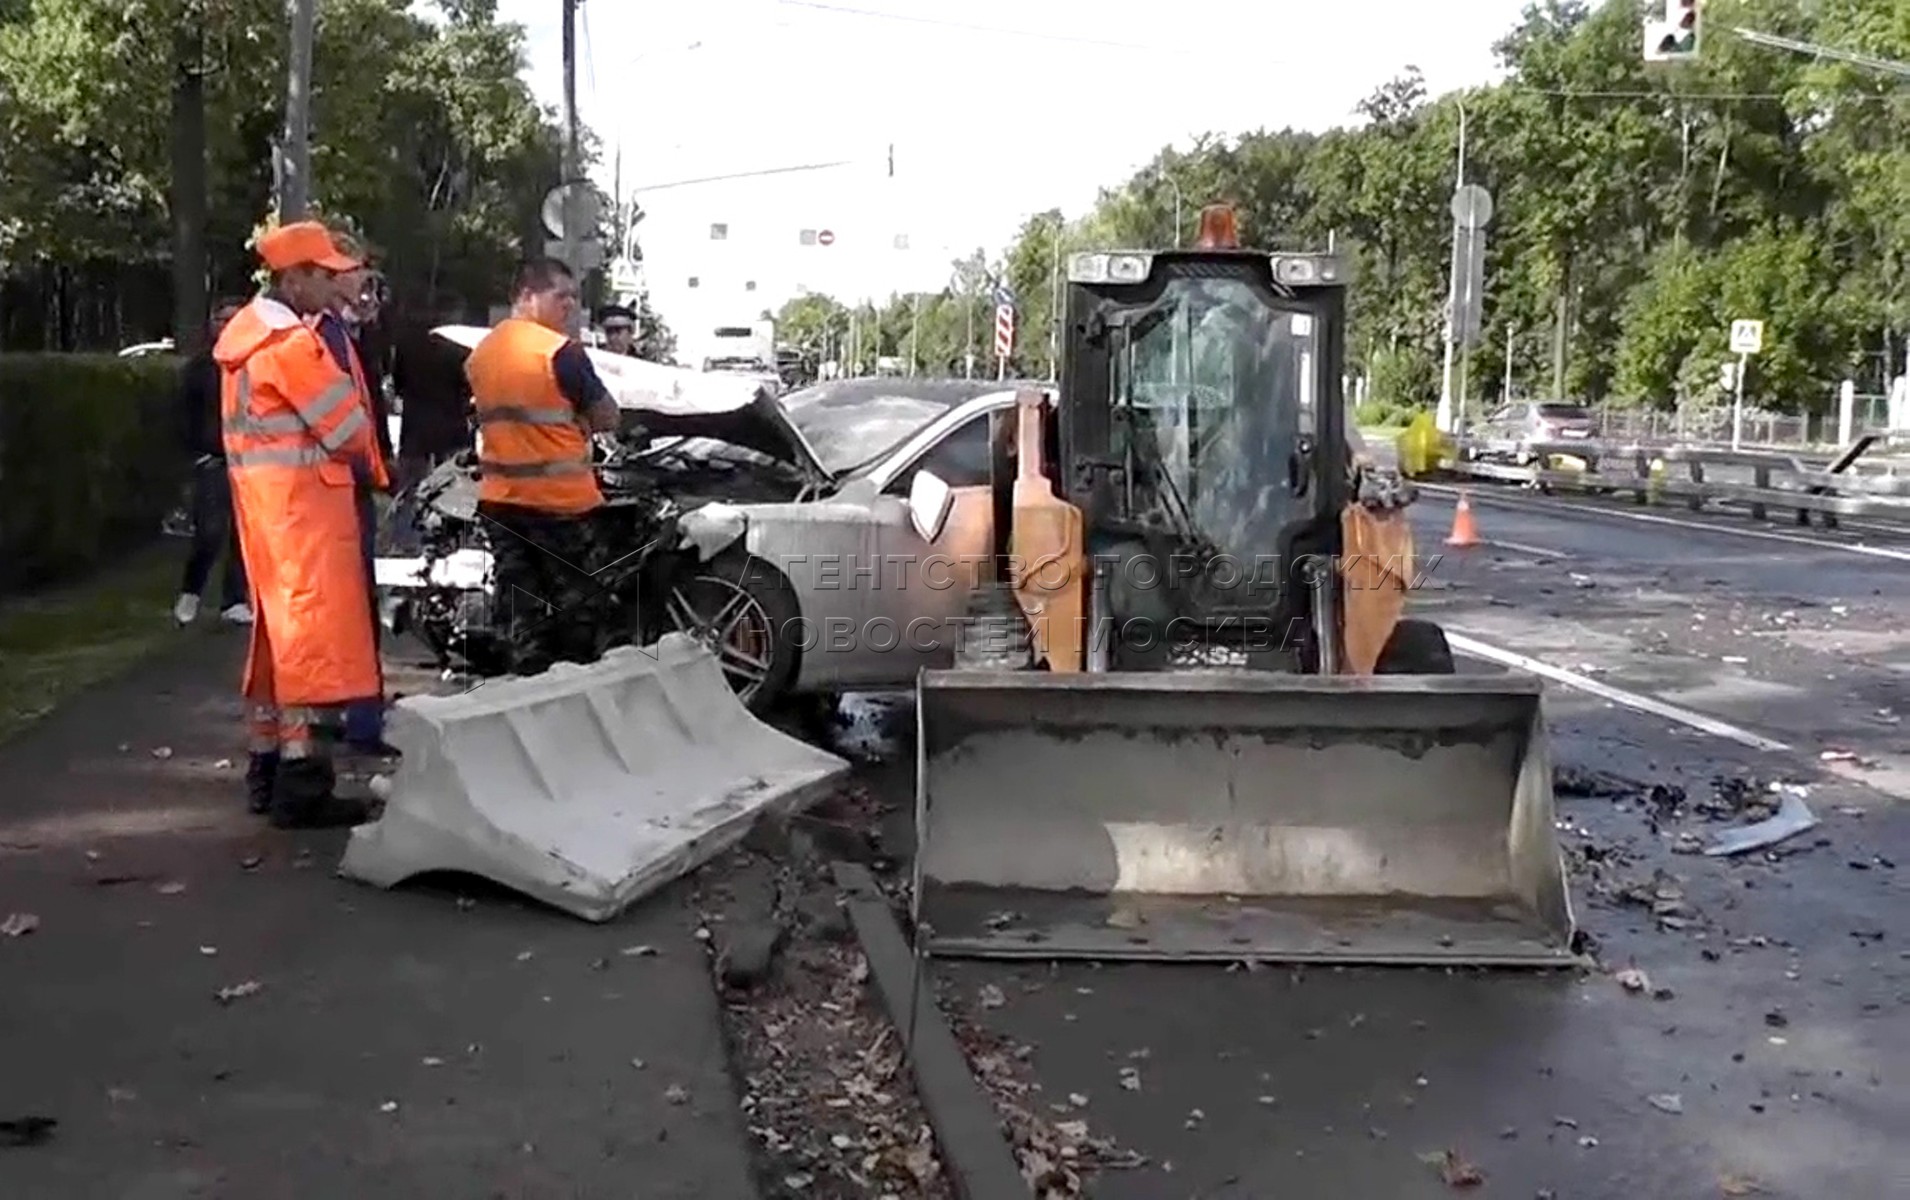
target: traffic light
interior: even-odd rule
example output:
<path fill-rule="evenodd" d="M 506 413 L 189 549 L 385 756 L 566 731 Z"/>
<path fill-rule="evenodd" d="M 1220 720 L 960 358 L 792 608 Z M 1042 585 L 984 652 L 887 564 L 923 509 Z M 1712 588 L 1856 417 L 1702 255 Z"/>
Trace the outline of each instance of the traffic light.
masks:
<path fill-rule="evenodd" d="M 1644 59 L 1648 62 L 1672 62 L 1693 60 L 1699 56 L 1700 30 L 1699 0 L 1664 0 L 1664 14 L 1661 20 L 1646 20 L 1644 27 Z"/>

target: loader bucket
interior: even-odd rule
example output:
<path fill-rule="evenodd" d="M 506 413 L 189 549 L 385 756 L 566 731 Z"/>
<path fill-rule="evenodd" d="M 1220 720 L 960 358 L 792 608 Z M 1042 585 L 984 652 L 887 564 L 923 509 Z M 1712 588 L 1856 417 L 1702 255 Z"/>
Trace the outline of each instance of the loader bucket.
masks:
<path fill-rule="evenodd" d="M 962 957 L 1320 961 L 1412 964 L 1575 965 L 1573 919 L 1557 837 L 1539 680 L 1521 675 L 1325 677 L 1242 671 L 1073 674 L 950 670 L 923 672 L 918 683 L 916 923 L 926 953 Z"/>
<path fill-rule="evenodd" d="M 774 730 L 750 714 L 725 681 L 715 656 L 687 635 L 671 634 L 649 648 L 620 647 L 588 667 L 561 663 L 535 677 L 495 680 L 462 695 L 409 697 L 395 705 L 386 732 L 404 755 L 381 818 L 353 830 L 340 869 L 344 874 L 385 888 L 425 872 L 456 871 L 480 875 L 591 921 L 603 921 L 739 841 L 761 813 L 794 811 L 820 798 L 849 768 L 844 760 Z"/>

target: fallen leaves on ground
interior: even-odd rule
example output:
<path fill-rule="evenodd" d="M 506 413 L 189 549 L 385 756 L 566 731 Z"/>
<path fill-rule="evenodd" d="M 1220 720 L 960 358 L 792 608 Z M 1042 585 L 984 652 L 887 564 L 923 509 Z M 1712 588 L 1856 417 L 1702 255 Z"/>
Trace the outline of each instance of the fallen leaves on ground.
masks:
<path fill-rule="evenodd" d="M 734 1067 L 741 1083 L 743 1119 L 760 1152 L 760 1174 L 791 1193 L 820 1196 L 905 1196 L 913 1200 L 954 1200 L 955 1193 L 941 1162 L 902 1051 L 903 1037 L 891 1025 L 859 947 L 852 940 L 836 941 L 805 935 L 792 920 L 787 943 L 767 977 L 747 990 L 726 993 L 724 1009 Z M 726 878 L 775 870 L 777 892 L 786 898 L 835 889 L 822 864 L 802 862 L 772 868 L 762 857 L 742 852 L 718 861 L 699 875 L 698 906 L 704 913 L 703 928 L 742 920 L 725 898 Z"/>
<path fill-rule="evenodd" d="M 1027 1079 L 1026 1070 L 1033 1048 L 1012 1043 L 979 1026 L 970 1014 L 957 1010 L 948 1012 L 950 1024 L 974 1072 L 1002 1118 L 1025 1180 L 1038 1200 L 1074 1200 L 1087 1194 L 1085 1177 L 1097 1170 L 1134 1168 L 1146 1164 L 1145 1157 L 1122 1148 L 1110 1138 L 1096 1136 L 1088 1121 L 1075 1110 L 1065 1120 L 1052 1121 L 1042 1114 L 1038 1086 Z M 1067 1098 L 1072 1111 L 1088 1105 L 1089 1096 L 1071 1093 Z"/>

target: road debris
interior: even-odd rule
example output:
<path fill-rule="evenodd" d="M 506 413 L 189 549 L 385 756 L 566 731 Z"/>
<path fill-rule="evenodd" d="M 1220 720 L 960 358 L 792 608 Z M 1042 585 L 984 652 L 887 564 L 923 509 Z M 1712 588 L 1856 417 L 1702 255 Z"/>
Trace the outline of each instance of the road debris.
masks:
<path fill-rule="evenodd" d="M 672 1084 L 664 1091 L 664 1097 L 667 1102 L 675 1106 L 680 1106 L 686 1104 L 690 1097 L 689 1092 L 679 1084 Z"/>
<path fill-rule="evenodd" d="M 59 1122 L 53 1118 L 36 1115 L 0 1119 L 0 1147 L 22 1147 L 42 1144 L 50 1139 Z"/>
<path fill-rule="evenodd" d="M 247 980 L 238 984 L 220 988 L 214 995 L 215 1000 L 223 1005 L 229 1004 L 236 1000 L 256 995 L 262 990 L 262 984 L 255 980 Z"/>
<path fill-rule="evenodd" d="M 155 892 L 161 895 L 176 895 L 184 893 L 187 889 L 187 885 L 183 881 L 172 880 L 161 883 L 154 888 Z"/>
<path fill-rule="evenodd" d="M 396 1113 L 399 1106 L 397 1102 L 393 1100 L 386 1100 L 379 1105 L 379 1112 L 386 1114 Z"/>
<path fill-rule="evenodd" d="M 1738 1197 L 1761 1194 L 1765 1191 L 1763 1185 L 1756 1180 L 1748 1177 L 1727 1174 L 1719 1178 L 1718 1184 L 1721 1195 L 1728 1197 Z"/>
<path fill-rule="evenodd" d="M 1777 813 L 1767 819 L 1726 832 L 1715 839 L 1703 852 L 1710 857 L 1732 856 L 1770 847 L 1816 827 L 1818 820 L 1804 801 L 1801 789 L 1787 789 L 1783 794 Z"/>
<path fill-rule="evenodd" d="M 1615 972 L 1614 978 L 1627 992 L 1642 993 L 1651 990 L 1651 981 L 1644 971 L 1635 967 L 1628 967 Z"/>
<path fill-rule="evenodd" d="M 1682 1114 L 1684 1110 L 1681 1094 L 1673 1093 L 1653 1094 L 1647 1098 L 1650 1105 L 1659 1111 L 1674 1115 Z"/>
<path fill-rule="evenodd" d="M 1482 1169 L 1465 1159 L 1451 1148 L 1443 1151 L 1420 1154 L 1419 1159 L 1436 1168 L 1443 1182 L 1449 1187 L 1458 1189 L 1480 1186 L 1485 1182 L 1485 1175 Z"/>
<path fill-rule="evenodd" d="M 40 927 L 41 921 L 36 914 L 25 912 L 12 912 L 4 920 L 0 920 L 0 936 L 11 938 L 18 938 L 32 933 Z"/>

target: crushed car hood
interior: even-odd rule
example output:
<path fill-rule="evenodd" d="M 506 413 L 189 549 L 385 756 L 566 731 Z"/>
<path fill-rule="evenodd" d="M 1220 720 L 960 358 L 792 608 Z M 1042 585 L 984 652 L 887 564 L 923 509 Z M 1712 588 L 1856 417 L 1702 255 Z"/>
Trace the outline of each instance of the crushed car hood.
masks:
<path fill-rule="evenodd" d="M 767 381 L 732 373 L 699 371 L 655 363 L 586 346 L 589 359 L 620 409 L 657 437 L 711 438 L 738 445 L 792 464 L 817 483 L 831 478 L 799 431 L 791 423 Z M 447 325 L 433 328 L 433 334 L 469 351 L 491 332 L 486 326 Z"/>

